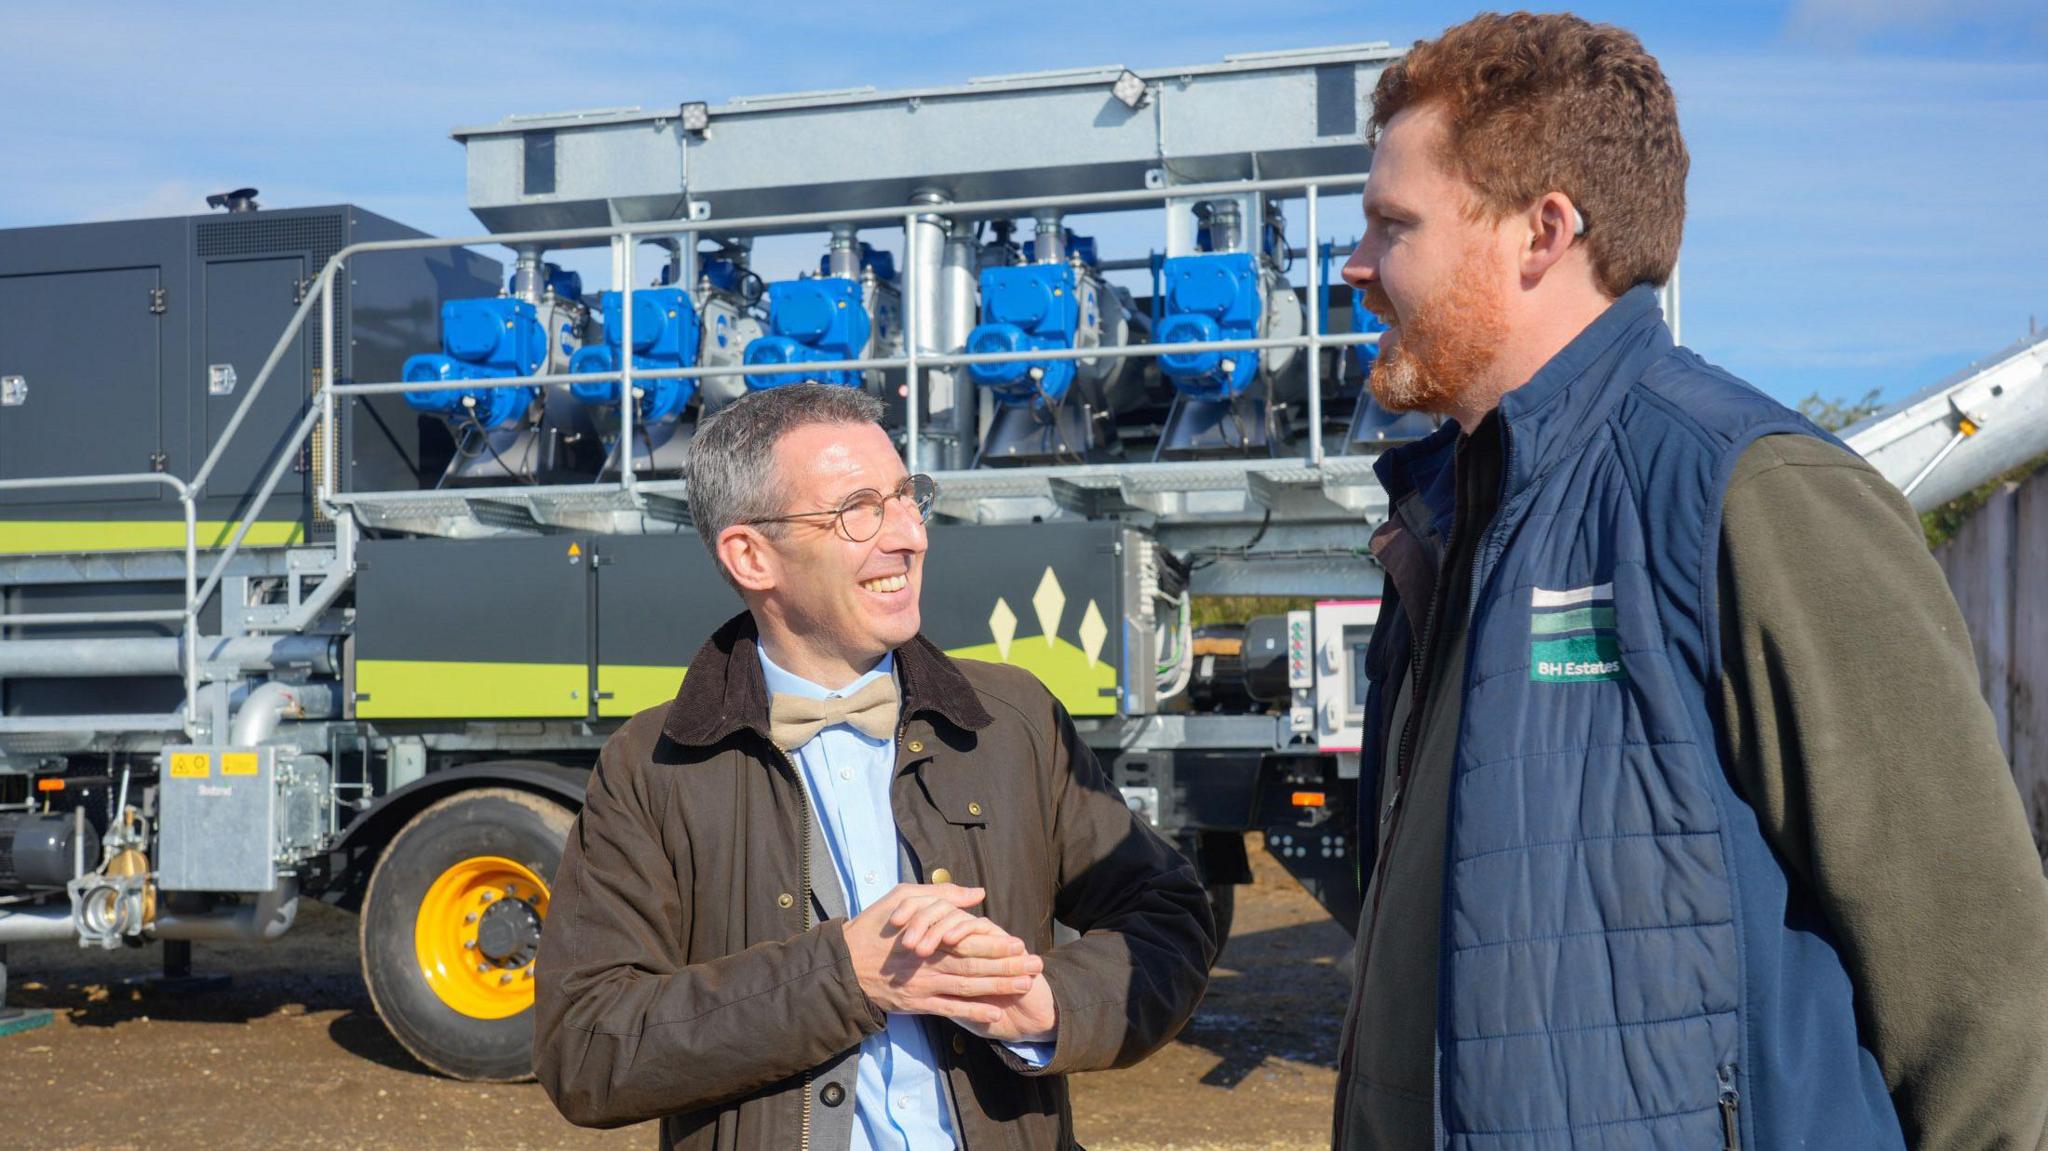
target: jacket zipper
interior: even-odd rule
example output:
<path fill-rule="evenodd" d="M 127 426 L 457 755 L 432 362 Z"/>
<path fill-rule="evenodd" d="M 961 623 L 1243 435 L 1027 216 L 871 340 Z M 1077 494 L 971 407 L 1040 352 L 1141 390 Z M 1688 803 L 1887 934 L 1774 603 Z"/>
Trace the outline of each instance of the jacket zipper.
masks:
<path fill-rule="evenodd" d="M 776 746 L 775 751 L 784 769 L 795 784 L 799 800 L 800 822 L 800 911 L 802 932 L 807 933 L 813 926 L 811 919 L 812 897 L 810 848 L 811 813 L 808 791 L 796 767 L 784 750 Z M 809 1151 L 812 1125 L 811 1106 L 812 1069 L 806 1068 L 801 1075 L 799 1137 L 799 1151 Z"/>
<path fill-rule="evenodd" d="M 1500 437 L 1503 451 L 1496 505 L 1476 544 L 1467 601 L 1467 644 L 1469 653 L 1470 631 L 1484 585 L 1483 574 L 1490 543 L 1504 535 L 1509 517 L 1509 499 L 1506 493 L 1514 475 L 1515 439 L 1504 415 L 1500 415 Z M 1434 1042 L 1432 1101 L 1434 1133 L 1433 1146 L 1439 1150 L 1450 1146 L 1444 1119 L 1443 1036 L 1448 1016 L 1449 988 L 1445 974 L 1450 947 L 1450 920 L 1440 913 L 1437 984 L 1436 1038 Z M 1448 906 L 1452 871 L 1450 860 L 1455 846 L 1451 830 L 1455 824 L 1457 791 L 1454 785 L 1446 797 L 1446 828 L 1440 906 Z M 1453 735 L 1453 770 L 1462 738 Z M 1471 670 L 1468 657 L 1463 679 L 1469 681 Z M 1465 685 L 1462 681 L 1458 687 L 1462 695 Z"/>
<path fill-rule="evenodd" d="M 1739 1110 L 1740 1098 L 1736 1083 L 1736 1065 L 1728 1064 L 1717 1069 L 1719 1107 L 1722 1121 L 1724 1144 L 1724 1151 L 1741 1151 L 1741 1141 L 1739 1125 Z"/>
<path fill-rule="evenodd" d="M 1369 882 L 1377 876 L 1389 860 L 1402 823 L 1400 808 L 1410 770 L 1414 742 L 1423 718 L 1426 674 L 1435 639 L 1434 635 L 1443 593 L 1443 572 L 1440 568 L 1425 615 L 1423 631 L 1411 648 L 1409 664 L 1410 694 L 1410 711 L 1400 733 L 1393 790 L 1380 817 L 1386 825 Z M 1370 944 L 1384 892 L 1383 885 L 1373 883 L 1373 901 L 1359 942 L 1365 949 L 1356 975 L 1361 979 L 1370 960 Z M 1456 556 L 1461 524 L 1454 523 L 1451 537 L 1445 544 L 1445 561 Z M 1462 444 L 1454 456 L 1452 466 L 1455 471 Z"/>

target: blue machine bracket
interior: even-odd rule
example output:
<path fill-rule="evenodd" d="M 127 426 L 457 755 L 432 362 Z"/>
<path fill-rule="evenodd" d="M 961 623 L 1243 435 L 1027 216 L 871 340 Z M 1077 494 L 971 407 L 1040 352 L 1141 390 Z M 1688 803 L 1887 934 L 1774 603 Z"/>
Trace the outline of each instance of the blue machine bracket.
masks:
<path fill-rule="evenodd" d="M 871 337 L 871 320 L 861 301 L 861 287 L 856 281 L 842 278 L 813 278 L 773 283 L 768 290 L 770 332 L 748 344 L 743 361 L 749 365 L 773 365 L 859 359 L 866 350 Z M 837 370 L 812 373 L 747 374 L 747 387 L 758 390 L 802 382 L 808 379 L 846 386 L 862 386 L 864 376 L 858 371 Z"/>
<path fill-rule="evenodd" d="M 547 339 L 532 304 L 509 298 L 447 300 L 442 306 L 442 352 L 410 356 L 401 371 L 404 382 L 459 381 L 535 375 L 547 357 Z M 538 387 L 484 388 L 452 387 L 404 394 L 412 408 L 459 422 L 472 420 L 485 429 L 504 427 L 522 420 L 539 394 Z"/>
<path fill-rule="evenodd" d="M 679 287 L 636 289 L 633 298 L 634 369 L 659 370 L 697 366 L 702 327 L 690 294 Z M 639 396 L 634 417 L 643 427 L 679 419 L 698 391 L 699 380 L 687 378 L 635 379 Z M 606 292 L 600 296 L 606 342 L 577 350 L 568 367 L 572 374 L 619 371 L 623 330 L 622 293 Z M 572 384 L 571 391 L 579 401 L 595 406 L 615 407 L 621 402 L 619 380 Z"/>
<path fill-rule="evenodd" d="M 980 277 L 981 323 L 969 333 L 966 350 L 975 354 L 1071 348 L 1084 322 L 1096 323 L 1095 316 L 1083 317 L 1072 268 L 1064 263 L 994 267 L 983 270 Z M 1073 383 L 1077 368 L 1074 360 L 1014 361 L 970 364 L 968 372 L 976 384 L 989 388 L 1001 404 L 1017 407 L 1038 403 L 1057 407 Z"/>
<path fill-rule="evenodd" d="M 1156 343 L 1173 344 L 1257 338 L 1263 306 L 1258 270 L 1250 253 L 1219 253 L 1175 257 L 1165 261 L 1162 271 L 1166 313 L 1155 332 Z M 1261 355 L 1256 351 L 1222 352 L 1209 350 L 1165 353 L 1159 357 L 1160 369 L 1182 394 L 1192 399 L 1215 401 L 1234 399 L 1250 389 L 1258 377 Z"/>

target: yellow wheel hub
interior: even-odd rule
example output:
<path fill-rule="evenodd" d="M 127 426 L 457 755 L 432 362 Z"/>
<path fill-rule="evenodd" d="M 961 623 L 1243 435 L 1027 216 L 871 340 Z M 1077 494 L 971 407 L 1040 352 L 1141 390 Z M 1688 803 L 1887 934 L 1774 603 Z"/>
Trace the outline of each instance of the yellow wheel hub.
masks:
<path fill-rule="evenodd" d="M 423 898 L 415 925 L 416 952 L 424 978 L 443 1003 L 464 1016 L 485 1020 L 511 1017 L 530 1007 L 534 1000 L 533 953 L 550 896 L 545 882 L 527 866 L 503 857 L 483 856 L 459 861 L 437 877 Z"/>

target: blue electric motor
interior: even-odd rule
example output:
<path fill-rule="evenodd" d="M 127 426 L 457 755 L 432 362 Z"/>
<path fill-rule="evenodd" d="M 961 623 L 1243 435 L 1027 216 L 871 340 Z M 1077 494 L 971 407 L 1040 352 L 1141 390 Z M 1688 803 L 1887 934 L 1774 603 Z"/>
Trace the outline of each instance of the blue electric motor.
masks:
<path fill-rule="evenodd" d="M 1094 324 L 1097 317 L 1082 315 L 1072 267 L 1065 263 L 990 267 L 980 273 L 981 323 L 970 332 L 965 351 L 976 354 L 1071 348 L 1083 323 Z M 969 375 L 978 385 L 990 388 L 1000 403 L 1010 406 L 1025 406 L 1041 400 L 1048 405 L 1059 405 L 1076 378 L 1076 361 L 1070 359 L 1038 361 L 1018 360 L 970 364 Z"/>
<path fill-rule="evenodd" d="M 405 382 L 458 381 L 535 375 L 547 358 L 547 339 L 533 305 L 517 298 L 460 299 L 444 302 L 441 312 L 443 352 L 410 356 L 402 369 Z M 539 388 L 525 386 L 483 389 L 454 387 L 405 393 L 406 402 L 415 409 L 459 422 L 472 420 L 485 429 L 500 428 L 521 421 L 539 395 Z"/>
<path fill-rule="evenodd" d="M 1162 273 L 1165 314 L 1154 336 L 1157 343 L 1172 344 L 1257 338 L 1262 308 L 1259 274 L 1251 253 L 1217 253 L 1176 257 L 1164 261 Z M 1257 379 L 1261 355 L 1255 351 L 1225 352 L 1221 351 L 1166 352 L 1159 357 L 1159 367 L 1182 394 L 1197 400 L 1218 401 L 1233 399 L 1245 393 Z"/>
<path fill-rule="evenodd" d="M 858 359 L 866 349 L 871 335 L 871 320 L 862 303 L 861 284 L 851 279 L 828 277 L 779 282 L 768 287 L 770 333 L 749 343 L 743 359 L 747 365 L 773 365 Z M 862 372 L 839 370 L 814 373 L 749 374 L 745 377 L 748 388 L 760 390 L 814 379 L 824 383 L 857 387 L 863 384 Z"/>
<path fill-rule="evenodd" d="M 1384 333 L 1388 326 L 1367 308 L 1363 292 L 1353 288 L 1352 297 L 1351 330 L 1355 333 Z M 1369 376 L 1379 355 L 1379 344 L 1362 344 L 1353 346 L 1351 350 L 1363 376 Z"/>
<path fill-rule="evenodd" d="M 633 367 L 652 370 L 693 367 L 697 364 L 701 332 L 698 315 L 689 293 L 679 287 L 637 289 L 633 295 Z M 634 381 L 639 396 L 634 418 L 644 426 L 679 419 L 697 392 L 699 380 L 686 378 L 665 378 Z M 569 361 L 570 374 L 579 374 L 617 371 L 622 363 L 620 351 L 623 332 L 623 293 L 607 292 L 600 295 L 606 342 L 580 348 Z M 619 380 L 572 384 L 571 391 L 580 401 L 595 406 L 617 406 L 621 400 Z"/>

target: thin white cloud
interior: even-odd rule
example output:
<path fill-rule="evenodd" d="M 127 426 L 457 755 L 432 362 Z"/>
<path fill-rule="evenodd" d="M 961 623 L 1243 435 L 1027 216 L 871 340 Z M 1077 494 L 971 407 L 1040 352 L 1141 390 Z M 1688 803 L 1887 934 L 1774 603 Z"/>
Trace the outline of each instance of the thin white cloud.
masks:
<path fill-rule="evenodd" d="M 1786 18 L 1786 34 L 1794 40 L 1836 47 L 1852 47 L 1894 35 L 1947 34 L 1963 29 L 2014 34 L 2025 40 L 2048 41 L 2048 18 L 2038 0 L 1795 0 Z"/>

